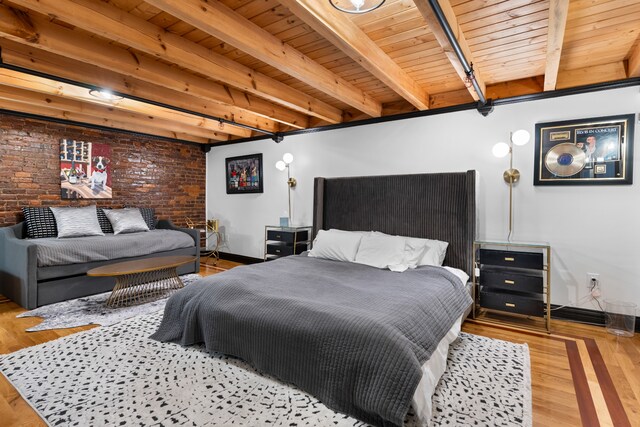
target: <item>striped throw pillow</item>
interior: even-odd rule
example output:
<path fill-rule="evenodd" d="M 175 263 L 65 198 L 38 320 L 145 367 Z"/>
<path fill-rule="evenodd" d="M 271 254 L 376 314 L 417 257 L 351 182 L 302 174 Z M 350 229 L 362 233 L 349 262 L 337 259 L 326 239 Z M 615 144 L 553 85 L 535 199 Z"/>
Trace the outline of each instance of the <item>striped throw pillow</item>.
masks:
<path fill-rule="evenodd" d="M 102 232 L 106 234 L 109 233 L 114 233 L 114 231 L 111 224 L 109 220 L 105 214 L 104 211 L 110 209 L 108 208 L 97 208 L 97 213 L 98 221 L 100 225 Z"/>
<path fill-rule="evenodd" d="M 49 207 L 24 207 L 22 209 L 25 219 L 27 231 L 27 238 L 31 238 L 33 239 L 38 238 L 57 237 L 58 233 L 55 217 Z"/>

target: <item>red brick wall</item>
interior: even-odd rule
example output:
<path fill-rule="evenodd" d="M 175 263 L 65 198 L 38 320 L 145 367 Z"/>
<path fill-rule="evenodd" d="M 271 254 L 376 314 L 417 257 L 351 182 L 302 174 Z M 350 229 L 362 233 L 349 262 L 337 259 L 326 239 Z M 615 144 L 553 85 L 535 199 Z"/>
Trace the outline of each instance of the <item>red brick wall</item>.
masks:
<path fill-rule="evenodd" d="M 196 222 L 205 222 L 205 184 L 206 158 L 199 146 L 113 131 L 104 131 L 24 118 L 0 113 L 0 227 L 14 224 L 22 220 L 21 207 L 26 206 L 78 206 L 90 204 L 101 206 L 121 207 L 125 205 L 155 207 L 158 218 L 172 220 L 178 225 L 184 226 L 186 215 Z M 111 162 L 113 199 L 83 200 L 60 200 L 59 143 L 62 138 L 82 140 L 90 142 L 111 144 L 113 157 Z"/>

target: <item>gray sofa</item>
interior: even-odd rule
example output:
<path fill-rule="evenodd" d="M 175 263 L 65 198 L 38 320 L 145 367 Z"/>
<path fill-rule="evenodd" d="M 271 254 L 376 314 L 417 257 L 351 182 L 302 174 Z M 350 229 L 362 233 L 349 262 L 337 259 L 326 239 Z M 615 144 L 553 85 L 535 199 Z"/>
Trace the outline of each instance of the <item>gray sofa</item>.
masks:
<path fill-rule="evenodd" d="M 197 273 L 200 267 L 199 258 L 200 253 L 199 230 L 178 228 L 169 221 L 160 219 L 155 226 L 160 230 L 177 230 L 189 234 L 193 240 L 193 246 L 159 252 L 142 254 L 138 256 L 71 264 L 42 267 L 38 265 L 38 239 L 26 239 L 26 227 L 23 222 L 13 226 L 0 228 L 0 293 L 26 308 L 31 309 L 41 306 L 75 298 L 101 293 L 111 290 L 115 284 L 115 279 L 108 277 L 87 277 L 86 272 L 93 268 L 118 262 L 164 256 L 190 255 L 196 257 L 196 261 L 182 266 L 178 268 L 178 274 Z"/>

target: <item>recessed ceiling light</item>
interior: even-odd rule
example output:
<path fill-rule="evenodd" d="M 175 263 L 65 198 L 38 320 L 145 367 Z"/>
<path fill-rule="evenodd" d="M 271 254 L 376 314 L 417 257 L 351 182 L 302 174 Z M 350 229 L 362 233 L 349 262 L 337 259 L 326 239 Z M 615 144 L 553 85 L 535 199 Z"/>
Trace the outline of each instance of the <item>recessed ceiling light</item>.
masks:
<path fill-rule="evenodd" d="M 109 90 L 105 89 L 90 89 L 89 94 L 97 98 L 108 101 L 118 101 L 124 99 L 124 97 L 115 94 Z"/>

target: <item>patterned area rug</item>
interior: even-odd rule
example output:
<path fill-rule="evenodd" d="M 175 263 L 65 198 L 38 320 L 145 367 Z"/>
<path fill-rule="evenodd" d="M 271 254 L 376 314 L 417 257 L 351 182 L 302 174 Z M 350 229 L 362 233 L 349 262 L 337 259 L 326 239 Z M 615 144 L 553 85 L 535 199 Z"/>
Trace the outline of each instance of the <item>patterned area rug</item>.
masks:
<path fill-rule="evenodd" d="M 147 303 L 128 307 L 111 308 L 106 306 L 106 302 L 111 292 L 104 293 L 48 305 L 20 314 L 16 318 L 35 317 L 42 317 L 44 322 L 25 330 L 29 332 L 56 329 L 70 328 L 93 324 L 108 326 L 139 315 L 155 312 L 163 309 L 170 293 L 163 297 Z M 198 273 L 179 276 L 186 287 L 201 277 Z"/>
<path fill-rule="evenodd" d="M 159 426 L 165 425 L 216 426 L 240 425 L 257 426 L 365 426 L 360 421 L 331 410 L 313 397 L 293 387 L 261 374 L 240 360 L 220 355 L 211 356 L 201 347 L 184 348 L 175 344 L 159 343 L 148 338 L 160 324 L 162 312 L 133 318 L 109 327 L 103 327 L 80 333 L 0 357 L 0 370 L 49 425 L 82 426 L 122 425 Z M 531 390 L 528 346 L 462 333 L 451 347 L 447 370 L 439 384 L 434 397 L 434 414 L 432 426 L 531 426 Z M 416 418 L 409 413 L 405 425 L 417 426 Z"/>

